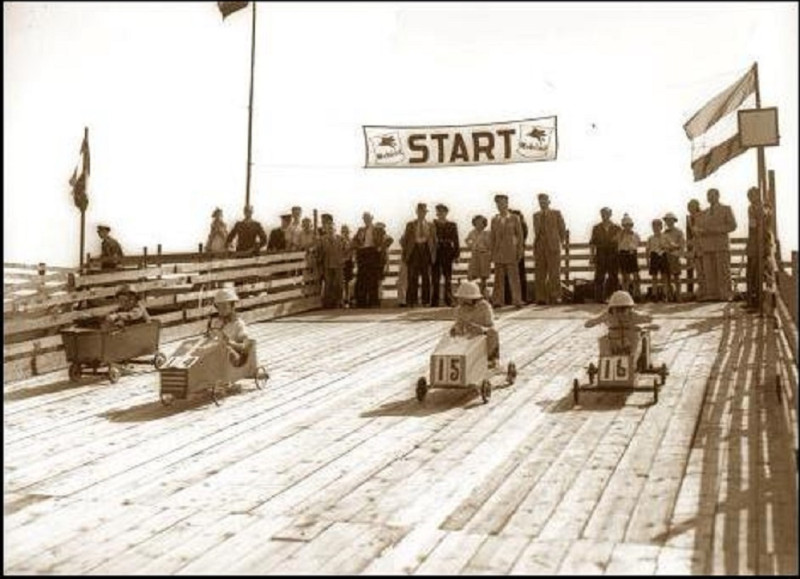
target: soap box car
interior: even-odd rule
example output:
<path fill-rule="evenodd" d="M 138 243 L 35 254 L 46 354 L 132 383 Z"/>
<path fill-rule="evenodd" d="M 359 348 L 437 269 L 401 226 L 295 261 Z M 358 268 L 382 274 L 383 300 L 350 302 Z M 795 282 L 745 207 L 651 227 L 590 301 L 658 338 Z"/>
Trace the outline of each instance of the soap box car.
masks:
<path fill-rule="evenodd" d="M 589 385 L 581 385 L 576 377 L 573 382 L 573 397 L 575 404 L 578 404 L 580 391 L 629 391 L 644 390 L 653 392 L 654 402 L 658 402 L 658 388 L 665 383 L 668 372 L 666 365 L 662 363 L 657 369 L 652 363 L 650 347 L 650 330 L 657 327 L 652 325 L 639 328 L 639 339 L 640 347 L 637 351 L 611 355 L 600 355 L 597 366 L 592 361 L 587 368 Z M 595 380 L 597 376 L 597 385 L 593 387 Z"/>
<path fill-rule="evenodd" d="M 492 391 L 491 377 L 505 373 L 507 384 L 513 384 L 517 374 L 515 363 L 509 361 L 506 372 L 489 368 L 488 359 L 487 338 L 484 334 L 473 337 L 446 335 L 440 340 L 430 358 L 429 381 L 423 376 L 418 379 L 416 389 L 416 398 L 422 402 L 430 388 L 475 389 L 479 392 L 484 403 L 490 399 Z"/>
<path fill-rule="evenodd" d="M 176 399 L 185 400 L 199 392 L 208 392 L 214 402 L 218 405 L 218 395 L 241 379 L 253 379 L 258 390 L 265 384 L 269 376 L 264 366 L 259 366 L 255 342 L 252 342 L 240 364 L 236 365 L 231 358 L 229 348 L 218 333 L 212 332 L 204 335 L 185 340 L 160 369 L 160 399 L 163 405 L 169 405 Z"/>
<path fill-rule="evenodd" d="M 166 360 L 165 355 L 158 351 L 159 341 L 160 323 L 156 320 L 119 327 L 103 323 L 96 327 L 75 327 L 62 330 L 61 335 L 65 350 L 67 360 L 70 364 L 68 372 L 70 380 L 78 382 L 87 366 L 96 374 L 99 366 L 107 366 L 107 373 L 110 381 L 115 384 L 122 375 L 123 368 L 122 364 L 137 363 L 151 363 L 158 369 Z M 138 359 L 146 356 L 150 358 L 145 360 Z"/>

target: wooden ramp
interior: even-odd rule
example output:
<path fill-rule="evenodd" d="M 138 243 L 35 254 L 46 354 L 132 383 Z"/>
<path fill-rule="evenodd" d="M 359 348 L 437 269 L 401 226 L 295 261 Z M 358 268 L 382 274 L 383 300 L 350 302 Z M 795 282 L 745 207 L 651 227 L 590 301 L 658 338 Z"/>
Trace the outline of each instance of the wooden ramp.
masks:
<path fill-rule="evenodd" d="M 795 574 L 797 570 L 797 469 L 792 438 L 766 364 L 767 322 L 731 304 L 647 305 L 662 328 L 654 334 L 654 360 L 666 362 L 671 372 L 655 406 L 650 393 L 583 393 L 578 407 L 572 404 L 571 383 L 594 356 L 601 328 L 586 330 L 581 326 L 600 306 L 532 307 L 500 310 L 501 363 L 514 359 L 519 373 L 514 386 L 496 389 L 488 405 L 472 392 L 432 390 L 422 405 L 414 397 L 415 380 L 426 372 L 431 349 L 450 323 L 445 309 L 316 312 L 253 325 L 261 357 L 272 375 L 265 391 L 244 382 L 216 407 L 208 398 L 164 408 L 158 401 L 158 374 L 146 369 L 113 385 L 88 377 L 81 385 L 69 384 L 65 370 L 4 386 L 4 568 L 6 573 L 93 574 L 378 574 L 553 574 L 625 573 L 646 574 Z"/>

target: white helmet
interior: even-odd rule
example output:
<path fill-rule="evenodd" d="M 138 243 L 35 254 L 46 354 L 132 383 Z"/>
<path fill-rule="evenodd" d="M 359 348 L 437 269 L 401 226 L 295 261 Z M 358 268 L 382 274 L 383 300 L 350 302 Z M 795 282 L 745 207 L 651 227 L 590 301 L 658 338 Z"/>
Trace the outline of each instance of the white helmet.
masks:
<path fill-rule="evenodd" d="M 238 301 L 238 296 L 233 288 L 222 288 L 217 291 L 214 296 L 214 303 L 217 304 L 225 302 L 233 302 Z"/>
<path fill-rule="evenodd" d="M 634 301 L 631 296 L 627 291 L 618 290 L 614 292 L 610 298 L 608 305 L 610 307 L 632 307 L 635 305 Z"/>
<path fill-rule="evenodd" d="M 483 297 L 477 283 L 470 281 L 463 281 L 459 286 L 454 297 L 465 299 L 480 299 Z"/>

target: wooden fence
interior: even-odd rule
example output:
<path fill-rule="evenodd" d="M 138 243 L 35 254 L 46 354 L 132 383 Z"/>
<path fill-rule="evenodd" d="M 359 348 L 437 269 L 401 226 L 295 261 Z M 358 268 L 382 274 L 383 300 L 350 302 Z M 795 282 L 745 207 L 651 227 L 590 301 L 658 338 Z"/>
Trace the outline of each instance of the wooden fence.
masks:
<path fill-rule="evenodd" d="M 132 283 L 143 296 L 143 302 L 153 317 L 162 323 L 161 341 L 170 341 L 201 333 L 213 308 L 214 289 L 232 283 L 241 297 L 238 308 L 246 322 L 259 321 L 319 307 L 319 283 L 308 268 L 302 251 L 249 257 L 210 259 L 190 258 L 191 254 L 179 254 L 174 258 L 164 254 L 157 265 L 129 259 L 127 266 L 115 271 L 84 274 L 62 268 L 51 268 L 4 263 L 4 382 L 63 368 L 67 365 L 60 330 L 71 325 L 82 315 L 104 316 L 116 307 L 115 292 L 121 283 Z"/>

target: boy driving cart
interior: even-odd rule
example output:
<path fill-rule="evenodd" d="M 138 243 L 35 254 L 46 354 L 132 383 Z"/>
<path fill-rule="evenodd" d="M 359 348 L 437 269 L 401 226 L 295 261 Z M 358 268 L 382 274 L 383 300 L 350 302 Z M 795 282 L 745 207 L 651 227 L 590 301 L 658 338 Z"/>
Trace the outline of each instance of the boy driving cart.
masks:
<path fill-rule="evenodd" d="M 124 284 L 117 290 L 116 295 L 118 302 L 118 310 L 107 315 L 104 321 L 108 325 L 112 327 L 118 328 L 137 323 L 141 323 L 149 321 L 149 315 L 146 309 L 139 302 L 139 295 L 130 284 Z"/>
<path fill-rule="evenodd" d="M 497 331 L 494 327 L 494 319 L 492 307 L 483 296 L 477 283 L 472 281 L 465 281 L 460 284 L 455 296 L 459 304 L 456 310 L 456 320 L 450 331 L 450 336 L 463 336 L 472 337 L 485 334 L 487 338 L 488 361 L 490 369 L 496 367 L 499 359 L 499 336 Z"/>
<path fill-rule="evenodd" d="M 610 298 L 607 311 L 594 318 L 586 321 L 585 327 L 589 328 L 604 322 L 608 328 L 608 334 L 599 339 L 600 356 L 606 356 L 632 354 L 637 361 L 641 351 L 641 343 L 639 336 L 641 329 L 640 324 L 651 324 L 652 316 L 634 309 L 634 301 L 628 292 L 620 290 L 615 292 Z M 656 325 L 650 328 L 657 329 Z"/>
<path fill-rule="evenodd" d="M 218 313 L 209 319 L 207 333 L 224 341 L 229 351 L 229 358 L 233 366 L 240 366 L 245 363 L 254 342 L 247 332 L 246 324 L 235 311 L 235 303 L 239 300 L 234 288 L 222 288 L 215 293 L 214 304 Z"/>

